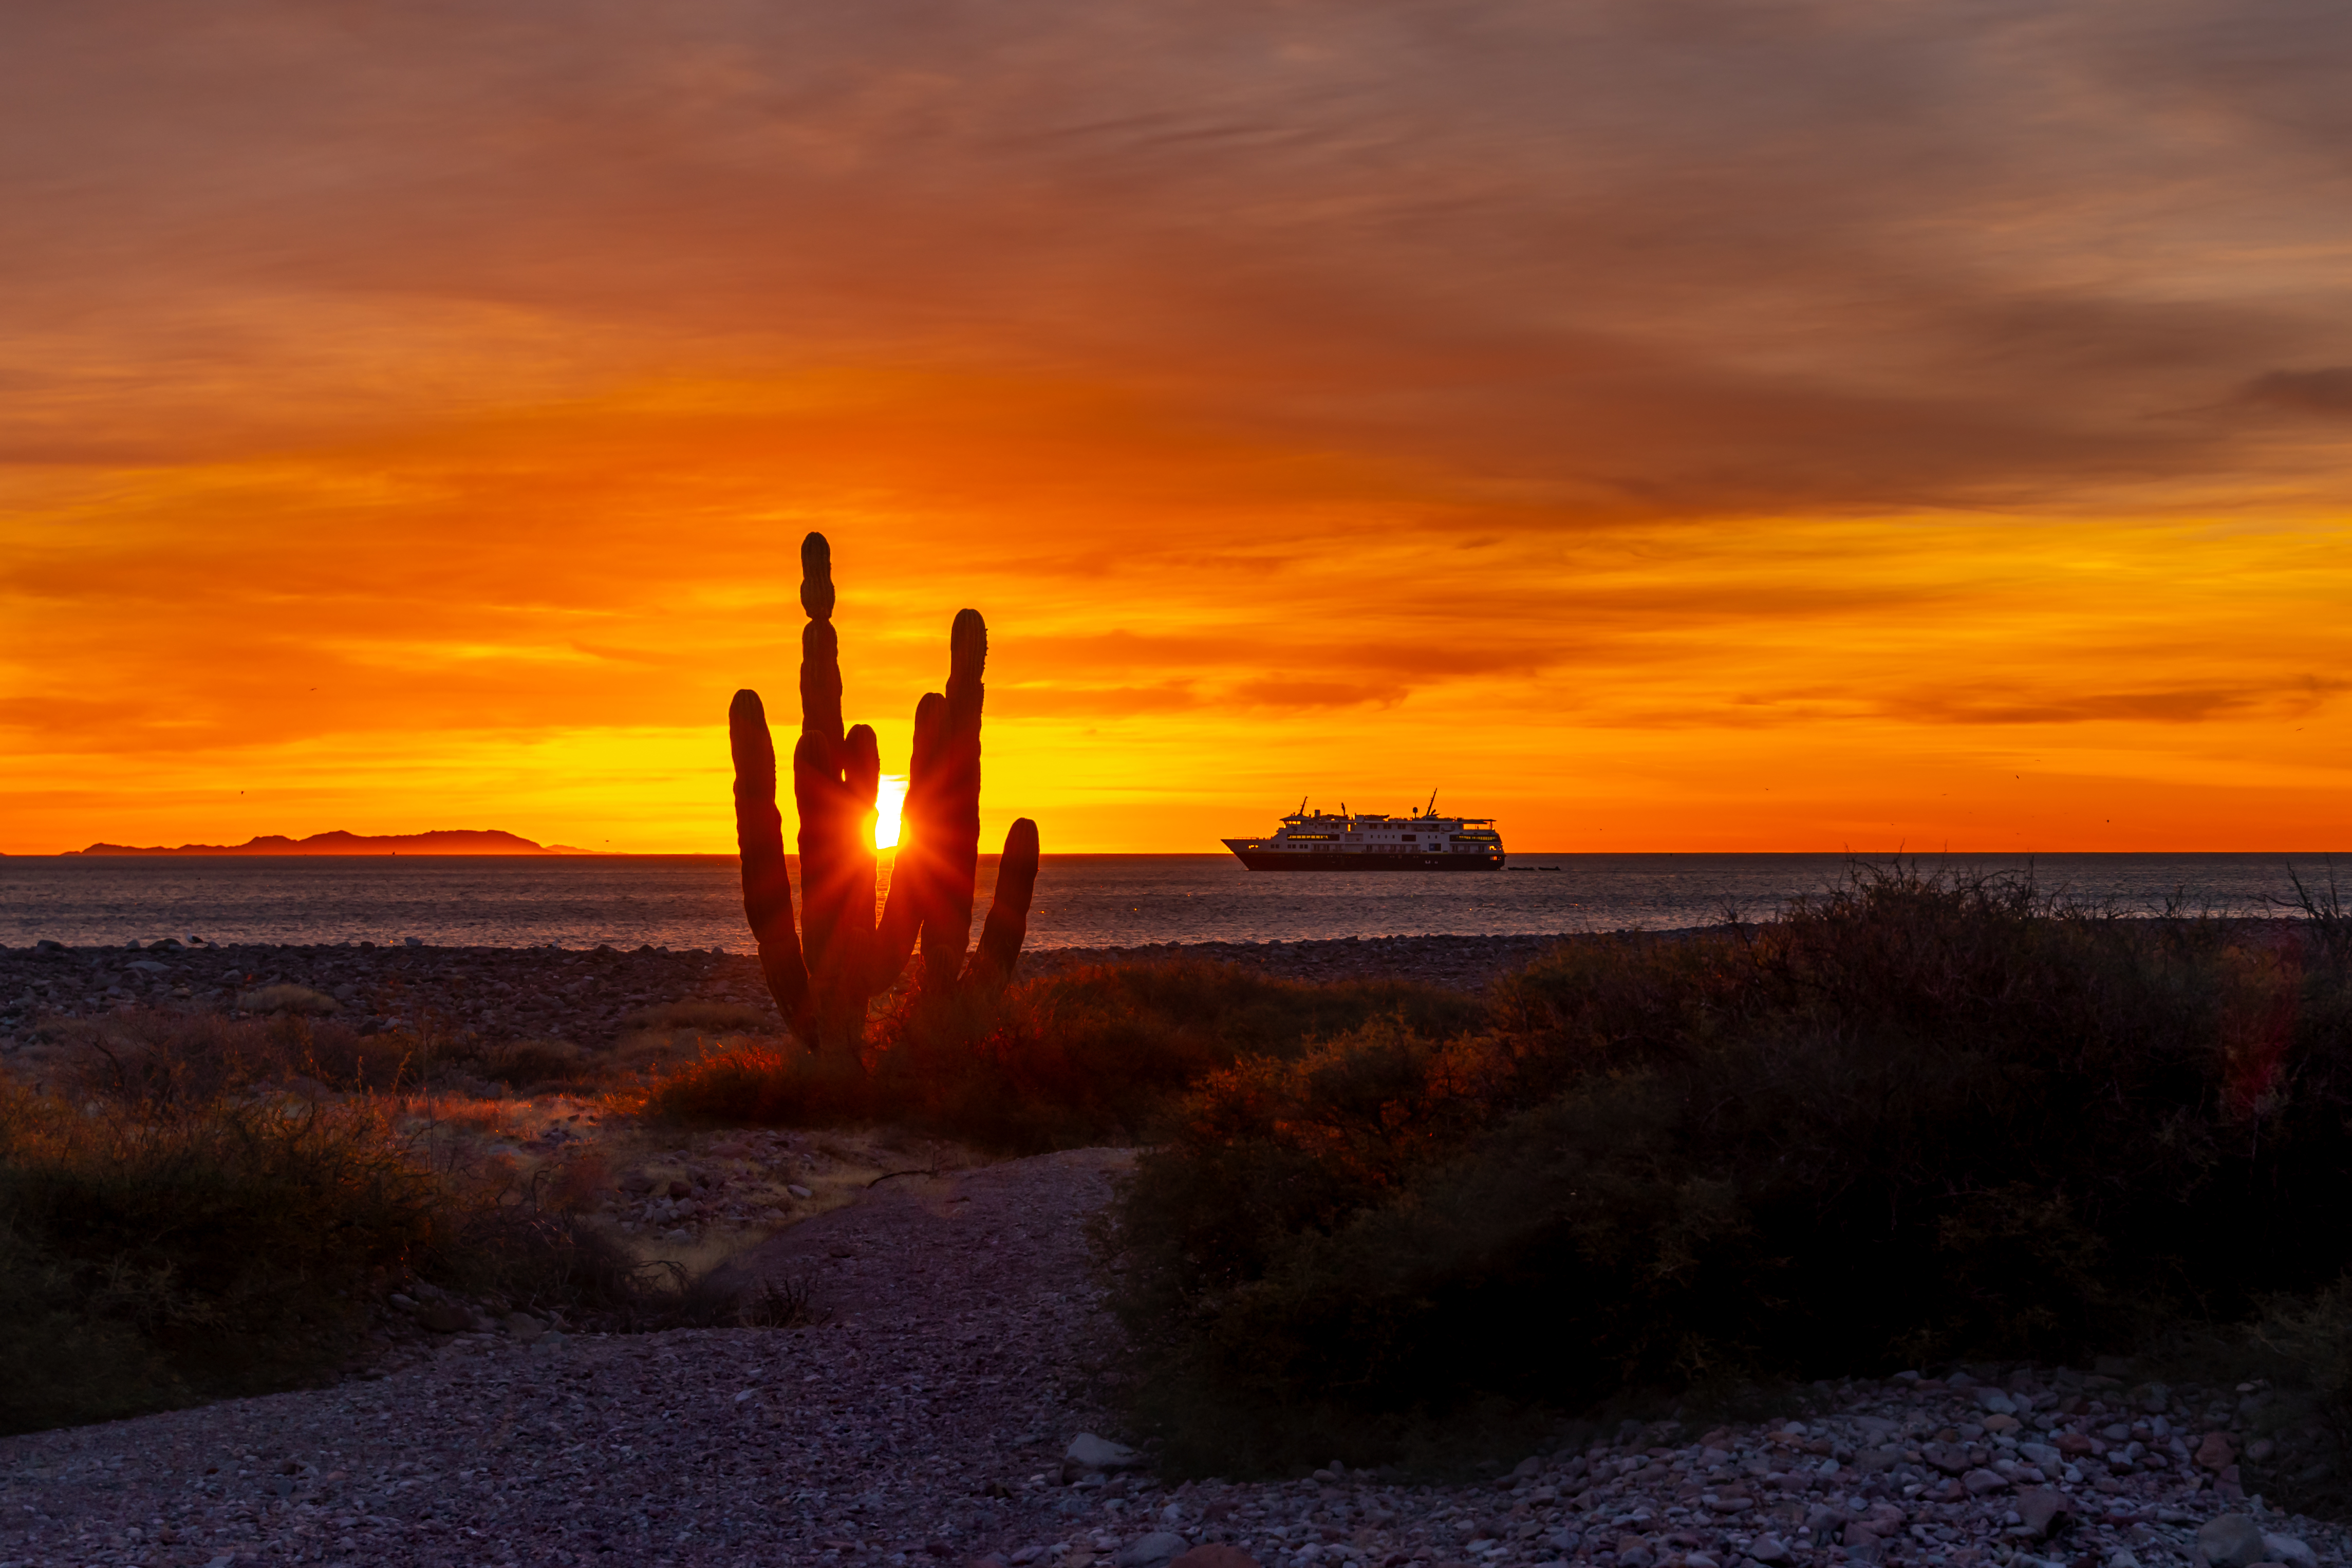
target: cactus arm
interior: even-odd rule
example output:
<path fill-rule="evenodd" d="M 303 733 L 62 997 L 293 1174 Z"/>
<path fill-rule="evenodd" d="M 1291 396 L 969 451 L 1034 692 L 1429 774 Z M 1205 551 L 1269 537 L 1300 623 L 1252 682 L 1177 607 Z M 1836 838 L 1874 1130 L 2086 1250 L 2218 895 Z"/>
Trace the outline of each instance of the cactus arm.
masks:
<path fill-rule="evenodd" d="M 808 974 L 794 922 L 788 866 L 783 848 L 773 745 L 760 697 L 751 689 L 737 692 L 730 709 L 730 742 L 735 770 L 734 794 L 743 900 L 747 921 L 754 935 L 762 973 L 778 1008 L 799 1038 L 809 1040 L 810 993 Z"/>
<path fill-rule="evenodd" d="M 940 693 L 928 693 L 916 710 L 907 793 L 902 806 L 898 845 L 894 857 L 889 891 L 876 940 L 872 990 L 877 994 L 889 988 L 905 968 L 912 952 L 931 896 L 936 833 L 932 805 L 937 785 L 936 756 L 945 713 L 945 700 Z"/>
<path fill-rule="evenodd" d="M 927 987 L 943 991 L 953 985 L 963 968 L 969 940 L 978 856 L 982 721 L 985 690 L 982 679 L 988 646 L 985 623 L 979 612 L 967 608 L 957 613 L 950 632 L 951 670 L 945 695 L 945 713 L 936 762 L 938 782 L 935 808 L 937 850 L 929 861 L 933 877 L 930 906 L 924 915 L 922 939 Z"/>
<path fill-rule="evenodd" d="M 980 941 L 964 980 L 968 985 L 987 990 L 1000 989 L 1012 980 L 1025 934 L 1039 863 L 1039 835 L 1034 820 L 1024 817 L 1010 825 L 1000 861 L 993 897 Z"/>

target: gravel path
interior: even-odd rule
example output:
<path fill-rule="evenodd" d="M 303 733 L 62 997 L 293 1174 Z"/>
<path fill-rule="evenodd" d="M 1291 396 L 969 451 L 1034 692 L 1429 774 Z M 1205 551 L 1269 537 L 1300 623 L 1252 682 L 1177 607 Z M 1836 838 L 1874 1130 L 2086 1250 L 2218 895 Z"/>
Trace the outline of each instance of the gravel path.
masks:
<path fill-rule="evenodd" d="M 1592 1564 L 1596 1568 L 1694 1568 L 1868 1563 L 2148 1568 L 2193 1563 L 2199 1529 L 2220 1515 L 2243 1520 L 2234 1555 L 2209 1533 L 2212 1563 L 2347 1563 L 2343 1531 L 2264 1512 L 2239 1493 L 2234 1463 L 2261 1391 L 2210 1398 L 2066 1373 L 2012 1373 L 1999 1389 L 1916 1379 L 1816 1387 L 1810 1414 L 1700 1435 L 1630 1425 L 1607 1443 L 1534 1457 L 1494 1484 L 1419 1489 L 1334 1470 L 1288 1483 L 1160 1486 L 1143 1473 L 1082 1474 L 1061 1460 L 1076 1435 L 1107 1429 L 1084 1373 L 1107 1325 L 1085 1269 L 1084 1223 L 1130 1154 L 1082 1151 L 883 1184 L 866 1201 L 798 1225 L 739 1261 L 752 1276 L 805 1283 L 829 1320 L 813 1329 L 682 1331 L 634 1337 L 452 1335 L 427 1363 L 377 1380 L 0 1442 L 0 1564 L 297 1563 L 699 1564 L 1160 1563 L 1175 1549 L 1224 1542 L 1263 1564 Z"/>

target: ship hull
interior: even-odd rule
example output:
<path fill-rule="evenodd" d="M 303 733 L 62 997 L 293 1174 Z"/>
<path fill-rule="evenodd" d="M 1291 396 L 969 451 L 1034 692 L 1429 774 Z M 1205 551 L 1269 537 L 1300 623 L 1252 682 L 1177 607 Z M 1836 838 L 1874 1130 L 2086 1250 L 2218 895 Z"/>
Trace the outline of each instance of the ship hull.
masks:
<path fill-rule="evenodd" d="M 1251 870 L 1323 872 L 1427 871 L 1496 871 L 1503 868 L 1504 858 L 1500 855 L 1442 854 L 1429 855 L 1348 852 L 1320 854 L 1312 852 L 1234 849 L 1234 853 Z"/>

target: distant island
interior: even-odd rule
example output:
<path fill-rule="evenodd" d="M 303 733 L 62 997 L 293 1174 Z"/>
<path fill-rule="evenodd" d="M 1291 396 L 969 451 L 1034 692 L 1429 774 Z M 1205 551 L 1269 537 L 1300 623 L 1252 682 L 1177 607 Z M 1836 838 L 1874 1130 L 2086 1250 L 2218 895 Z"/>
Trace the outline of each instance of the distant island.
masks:
<path fill-rule="evenodd" d="M 176 847 L 125 846 L 101 842 L 65 855 L 99 856 L 354 856 L 430 855 L 513 856 L 589 855 L 596 852 L 563 846 L 545 846 L 501 830 L 435 830 L 418 834 L 366 836 L 338 830 L 295 839 L 281 836 L 261 836 L 236 846 L 184 845 Z"/>

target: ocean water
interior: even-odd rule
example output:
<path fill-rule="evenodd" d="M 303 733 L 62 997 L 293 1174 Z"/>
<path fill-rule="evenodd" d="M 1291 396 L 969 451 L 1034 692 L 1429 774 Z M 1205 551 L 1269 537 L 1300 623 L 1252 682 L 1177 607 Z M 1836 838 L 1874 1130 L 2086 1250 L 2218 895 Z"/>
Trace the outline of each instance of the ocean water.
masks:
<path fill-rule="evenodd" d="M 46 937 L 78 946 L 194 936 L 222 942 L 423 942 L 431 944 L 691 947 L 751 952 L 732 857 L 525 858 L 0 858 L 0 942 L 17 947 Z M 1225 855 L 1048 856 L 1042 864 L 1029 933 L 1033 948 L 1438 934 L 1545 934 L 1628 929 L 1665 930 L 1768 915 L 1795 897 L 1818 894 L 1843 881 L 1856 863 L 1836 855 L 1512 855 L 1507 869 L 1489 873 L 1253 873 Z M 2042 887 L 2138 915 L 2174 907 L 2241 914 L 2265 912 L 2293 895 L 2289 868 L 2323 885 L 2338 859 L 2352 893 L 2352 857 L 2311 855 L 2063 855 L 1914 861 L 1965 873 L 2031 872 Z M 983 858 L 974 934 L 993 885 L 994 858 Z"/>

